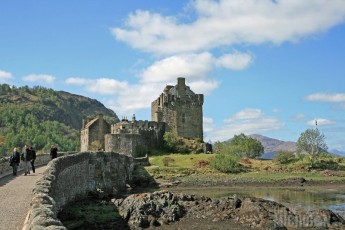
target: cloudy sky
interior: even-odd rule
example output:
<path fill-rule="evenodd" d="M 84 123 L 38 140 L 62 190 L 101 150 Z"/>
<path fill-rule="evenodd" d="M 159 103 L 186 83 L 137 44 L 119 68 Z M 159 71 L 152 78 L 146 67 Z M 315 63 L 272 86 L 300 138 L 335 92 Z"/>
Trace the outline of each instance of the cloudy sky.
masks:
<path fill-rule="evenodd" d="M 316 119 L 319 128 L 325 135 L 329 149 L 345 150 L 345 0 L 339 0 L 176 0 L 172 1 L 144 0 L 137 1 L 75 0 L 48 1 L 42 0 L 1 0 L 0 5 L 0 82 L 18 86 L 33 86 L 38 85 L 57 90 L 62 90 L 96 99 L 115 111 L 117 115 L 131 117 L 134 112 L 138 119 L 150 120 L 150 103 L 158 97 L 167 83 L 175 85 L 177 77 L 185 77 L 187 83 L 195 93 L 205 94 L 204 113 L 204 139 L 211 142 L 226 140 L 239 133 L 251 134 L 256 133 L 283 140 L 296 141 L 302 131 L 315 126 Z"/>

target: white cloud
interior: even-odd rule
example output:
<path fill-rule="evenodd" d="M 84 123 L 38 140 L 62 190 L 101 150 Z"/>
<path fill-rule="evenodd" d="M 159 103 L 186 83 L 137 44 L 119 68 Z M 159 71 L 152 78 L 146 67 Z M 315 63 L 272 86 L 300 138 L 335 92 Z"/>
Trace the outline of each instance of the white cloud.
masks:
<path fill-rule="evenodd" d="M 232 54 L 227 54 L 222 56 L 216 61 L 218 65 L 222 66 L 222 67 L 234 70 L 242 70 L 248 67 L 251 62 L 253 61 L 253 57 L 249 54 L 236 52 Z"/>
<path fill-rule="evenodd" d="M 280 44 L 284 42 L 293 42 L 297 41 L 301 38 L 322 32 L 344 21 L 345 11 L 345 1 L 341 0 L 305 0 L 301 1 L 283 0 L 276 1 L 268 0 L 263 0 L 259 1 L 255 0 L 221 0 L 217 1 L 211 0 L 196 0 L 192 2 L 190 9 L 196 16 L 195 21 L 182 22 L 176 17 L 163 15 L 146 11 L 139 10 L 129 15 L 126 20 L 123 28 L 113 28 L 112 32 L 116 39 L 130 44 L 134 48 L 157 54 L 173 54 L 187 52 L 197 52 L 223 46 L 230 46 L 238 44 L 259 44 L 269 42 L 276 44 Z"/>
<path fill-rule="evenodd" d="M 43 74 L 32 74 L 25 76 L 22 78 L 24 81 L 31 82 L 38 82 L 42 83 L 42 82 L 46 83 L 51 84 L 55 81 L 55 77 L 51 75 Z"/>
<path fill-rule="evenodd" d="M 91 81 L 83 78 L 79 78 L 71 77 L 73 78 L 69 78 L 65 80 L 66 85 L 67 84 L 74 85 L 78 85 L 80 86 L 88 84 L 88 82 L 89 82 Z"/>
<path fill-rule="evenodd" d="M 73 85 L 77 85 L 81 87 L 84 87 L 87 92 L 103 95 L 113 95 L 112 99 L 107 100 L 106 105 L 108 107 L 117 112 L 117 114 L 121 114 L 125 115 L 135 113 L 137 110 L 150 108 L 152 101 L 158 97 L 165 87 L 165 83 L 156 83 L 136 84 L 132 85 L 127 82 L 123 81 L 118 81 L 113 79 L 105 78 L 94 79 L 78 78 L 69 78 L 65 80 L 65 84 Z"/>
<path fill-rule="evenodd" d="M 69 78 L 65 80 L 65 83 L 68 84 L 73 85 L 84 86 L 87 91 L 90 92 L 99 94 L 104 95 L 111 95 L 120 94 L 128 89 L 129 86 L 127 82 L 114 80 L 114 79 L 105 78 L 93 79 L 77 78 L 73 77 L 75 78 Z"/>
<path fill-rule="evenodd" d="M 234 121 L 235 120 L 241 120 L 256 119 L 262 116 L 263 115 L 260 109 L 247 108 L 235 114 L 231 117 L 223 121 L 226 123 L 230 123 Z"/>
<path fill-rule="evenodd" d="M 117 98 L 113 100 L 109 101 L 109 107 L 115 111 L 119 114 L 131 114 L 138 110 L 143 109 L 147 109 L 151 107 L 151 102 L 159 97 L 163 90 L 165 86 L 164 84 L 157 84 L 151 83 L 153 84 L 146 84 L 130 85 L 127 89 L 120 92 L 119 93 Z"/>
<path fill-rule="evenodd" d="M 238 134 L 243 133 L 247 135 L 254 134 L 261 134 L 268 131 L 276 130 L 280 129 L 283 125 L 277 118 L 273 117 L 266 116 L 260 109 L 255 109 L 249 108 L 238 112 L 232 116 L 228 119 L 224 120 L 225 123 L 224 126 L 216 128 L 212 131 L 208 132 L 206 136 L 210 137 L 214 141 L 222 141 L 227 140 Z"/>
<path fill-rule="evenodd" d="M 204 117 L 203 118 L 203 128 L 204 132 L 208 133 L 207 132 L 213 131 L 214 127 L 214 122 L 212 118 Z"/>
<path fill-rule="evenodd" d="M 123 82 L 112 79 L 104 78 L 99 78 L 101 79 L 97 79 L 92 83 L 94 84 L 89 84 L 87 87 L 89 91 L 96 93 L 103 94 L 114 94 L 119 92 L 120 93 L 126 91 L 128 88 L 128 84 L 127 82 Z"/>
<path fill-rule="evenodd" d="M 209 94 L 218 87 L 220 83 L 218 81 L 214 80 L 202 80 L 198 81 L 195 81 L 190 83 L 187 83 L 193 91 L 194 92 L 198 94 L 203 94 L 207 95 Z"/>
<path fill-rule="evenodd" d="M 156 62 L 142 72 L 141 77 L 142 82 L 146 83 L 149 82 L 163 82 L 168 83 L 175 82 L 178 77 L 188 77 L 189 80 L 204 78 L 209 74 L 212 69 L 213 62 L 214 60 L 211 54 L 206 52 L 199 54 L 188 54 L 171 56 L 162 60 Z"/>
<path fill-rule="evenodd" d="M 9 72 L 4 71 L 0 70 L 0 82 L 7 82 L 13 79 L 13 77 L 11 73 Z"/>
<path fill-rule="evenodd" d="M 333 121 L 327 119 L 321 118 L 316 118 L 318 119 L 314 119 L 307 122 L 307 125 L 311 126 L 315 126 L 317 120 L 317 125 L 319 126 L 332 125 L 337 124 L 335 123 L 337 122 Z"/>
<path fill-rule="evenodd" d="M 231 68 L 237 70 L 245 68 L 250 64 L 252 57 L 248 54 L 236 52 L 233 54 L 227 54 L 218 58 L 214 57 L 210 52 L 204 52 L 199 54 L 188 54 L 174 55 L 163 59 L 154 63 L 140 73 L 141 82 L 144 84 L 151 83 L 158 83 L 175 84 L 177 77 L 185 77 L 189 84 L 195 92 L 207 94 L 219 86 L 219 82 L 212 80 L 204 80 L 209 77 L 210 73 L 215 67 L 222 67 Z"/>
<path fill-rule="evenodd" d="M 334 103 L 341 102 L 345 102 L 345 94 L 339 93 L 330 94 L 322 93 L 314 93 L 316 94 L 312 94 L 305 97 L 307 101 L 308 100 L 311 101 L 328 102 Z"/>

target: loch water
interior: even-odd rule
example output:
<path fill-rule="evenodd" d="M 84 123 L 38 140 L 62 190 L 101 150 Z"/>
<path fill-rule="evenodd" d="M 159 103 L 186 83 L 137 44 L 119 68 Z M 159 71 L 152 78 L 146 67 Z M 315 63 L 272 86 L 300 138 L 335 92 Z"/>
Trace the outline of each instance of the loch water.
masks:
<path fill-rule="evenodd" d="M 201 195 L 213 198 L 217 198 L 231 196 L 235 194 L 242 196 L 250 196 L 278 202 L 283 204 L 293 211 L 299 209 L 310 210 L 322 208 L 329 209 L 345 218 L 345 186 L 337 186 L 325 187 L 327 186 L 305 188 L 301 187 L 294 188 L 268 187 L 228 187 L 182 187 L 170 188 L 169 190 L 173 192 L 179 192 L 191 194 Z"/>

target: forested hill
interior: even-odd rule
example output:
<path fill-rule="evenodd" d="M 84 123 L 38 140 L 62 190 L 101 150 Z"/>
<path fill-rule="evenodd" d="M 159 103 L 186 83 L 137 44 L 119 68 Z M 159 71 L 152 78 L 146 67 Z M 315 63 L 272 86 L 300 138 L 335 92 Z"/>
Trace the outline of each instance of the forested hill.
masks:
<path fill-rule="evenodd" d="M 0 87 L 0 156 L 9 155 L 14 146 L 21 148 L 26 143 L 32 144 L 38 150 L 48 150 L 52 143 L 57 144 L 60 151 L 75 151 L 79 150 L 80 144 L 80 130 L 82 123 L 82 119 L 88 116 L 92 116 L 102 113 L 108 121 L 112 122 L 118 119 L 117 115 L 112 111 L 96 100 L 62 91 L 58 91 L 41 87 L 37 87 L 31 88 L 27 86 L 21 87 L 10 86 L 3 83 Z"/>

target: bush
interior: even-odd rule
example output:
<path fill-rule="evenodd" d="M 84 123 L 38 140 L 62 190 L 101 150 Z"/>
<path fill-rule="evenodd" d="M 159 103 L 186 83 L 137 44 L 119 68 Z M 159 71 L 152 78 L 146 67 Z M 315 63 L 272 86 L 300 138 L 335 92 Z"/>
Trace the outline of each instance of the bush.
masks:
<path fill-rule="evenodd" d="M 212 168 L 224 173 L 238 173 L 242 171 L 242 167 L 239 163 L 240 158 L 237 157 L 232 155 L 224 154 L 218 154 L 210 161 L 210 165 Z"/>
<path fill-rule="evenodd" d="M 224 154 L 231 155 L 235 157 L 241 157 L 243 156 L 241 148 L 238 146 L 231 145 L 230 143 L 226 142 L 219 142 L 215 143 L 215 144 L 213 148 L 214 150 L 213 152 L 217 154 Z"/>
<path fill-rule="evenodd" d="M 275 162 L 282 164 L 288 164 L 296 160 L 295 154 L 293 152 L 283 151 L 278 151 L 273 160 Z"/>

